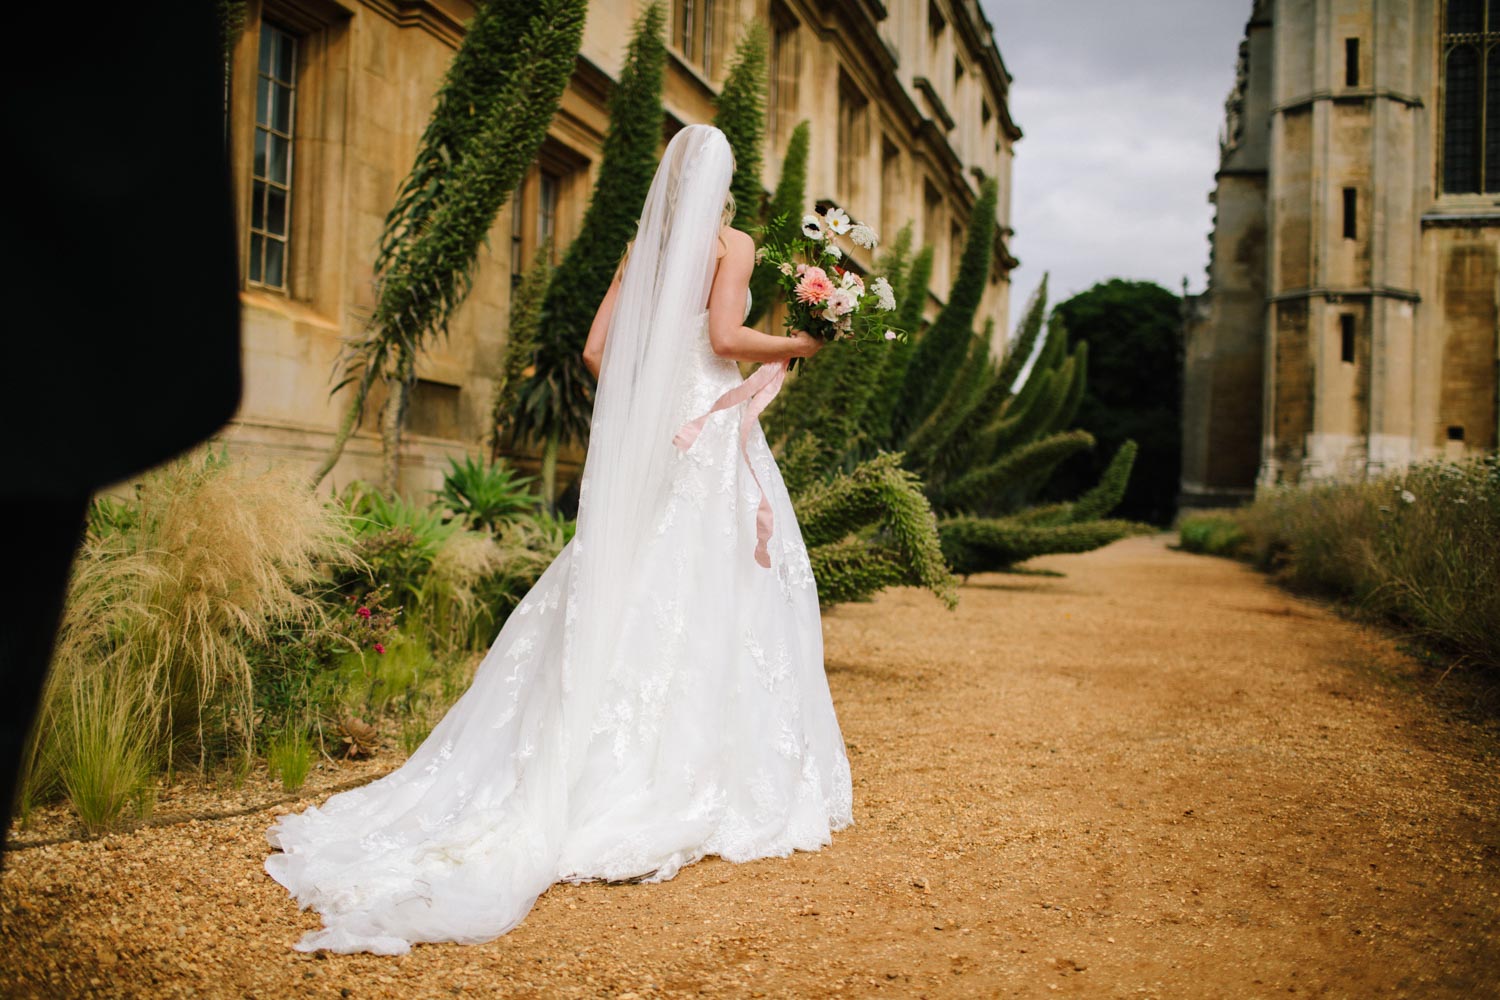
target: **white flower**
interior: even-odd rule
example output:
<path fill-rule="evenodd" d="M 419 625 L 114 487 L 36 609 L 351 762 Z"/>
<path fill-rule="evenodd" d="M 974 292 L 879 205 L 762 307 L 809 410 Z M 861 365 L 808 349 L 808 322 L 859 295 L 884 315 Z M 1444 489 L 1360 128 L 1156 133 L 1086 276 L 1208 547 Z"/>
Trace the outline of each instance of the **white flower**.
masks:
<path fill-rule="evenodd" d="M 880 309 L 884 311 L 890 311 L 894 309 L 896 304 L 892 288 L 886 277 L 880 276 L 871 283 L 870 290 L 876 297 Z"/>
<path fill-rule="evenodd" d="M 827 228 L 837 235 L 842 235 L 849 232 L 851 223 L 849 217 L 842 209 L 836 207 L 830 209 L 823 217 Z"/>
<path fill-rule="evenodd" d="M 897 335 L 894 330 L 886 329 L 884 336 L 886 340 L 893 340 L 897 339 Z"/>
<path fill-rule="evenodd" d="M 841 259 L 843 254 L 841 249 L 835 244 L 830 243 L 823 249 L 836 260 Z"/>
<path fill-rule="evenodd" d="M 842 276 L 841 287 L 852 291 L 856 298 L 865 293 L 865 286 L 861 277 L 851 270 L 846 270 Z"/>
<path fill-rule="evenodd" d="M 1411 491 L 1403 489 L 1400 494 L 1402 501 L 1408 504 L 1411 504 L 1415 502 L 1417 498 Z"/>
<path fill-rule="evenodd" d="M 777 267 L 781 274 L 786 275 L 791 275 L 794 269 L 792 264 L 789 262 L 783 262 Z"/>
<path fill-rule="evenodd" d="M 828 318 L 832 320 L 844 316 L 853 310 L 855 303 L 854 296 L 846 289 L 838 288 L 827 298 L 826 311 L 829 315 Z"/>
<path fill-rule="evenodd" d="M 803 216 L 801 228 L 804 235 L 811 239 L 822 240 L 826 238 L 823 220 L 817 214 L 807 214 Z"/>
<path fill-rule="evenodd" d="M 766 247 L 761 247 L 756 250 L 754 259 L 757 264 L 762 263 L 765 259 L 767 251 Z"/>
<path fill-rule="evenodd" d="M 879 240 L 877 234 L 868 226 L 861 224 L 855 224 L 849 231 L 849 238 L 858 245 L 867 249 L 874 249 L 878 244 Z"/>

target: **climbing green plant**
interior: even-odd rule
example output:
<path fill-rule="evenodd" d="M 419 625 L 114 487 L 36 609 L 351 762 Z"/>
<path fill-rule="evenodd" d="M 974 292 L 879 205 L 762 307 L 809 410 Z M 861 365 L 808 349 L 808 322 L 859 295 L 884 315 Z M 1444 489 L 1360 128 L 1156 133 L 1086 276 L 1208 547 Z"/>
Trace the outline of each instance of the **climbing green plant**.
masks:
<path fill-rule="evenodd" d="M 313 477 L 317 483 L 334 467 L 361 416 L 370 390 L 377 378 L 385 378 L 390 390 L 383 430 L 386 488 L 392 488 L 407 385 L 413 376 L 416 355 L 433 339 L 445 336 L 452 316 L 470 291 L 477 254 L 497 214 L 535 156 L 575 64 L 587 6 L 586 0 L 492 0 L 479 6 L 439 90 L 433 114 L 420 142 L 412 169 L 400 189 L 381 236 L 376 268 L 377 302 L 367 329 L 344 353 L 336 391 L 353 385 L 353 393 L 328 455 Z"/>
<path fill-rule="evenodd" d="M 716 112 L 712 123 L 722 130 L 729 142 L 735 158 L 735 172 L 731 182 L 731 191 L 737 211 L 731 225 L 747 232 L 760 222 L 763 191 L 761 180 L 762 148 L 764 140 L 767 75 L 767 34 L 763 22 L 752 20 L 739 44 L 715 104 Z"/>
<path fill-rule="evenodd" d="M 805 199 L 807 164 L 810 141 L 810 124 L 803 120 L 794 129 L 789 138 L 777 186 L 766 209 L 764 223 L 766 228 L 759 241 L 769 240 L 786 245 L 799 234 L 801 217 L 807 210 Z M 770 307 L 778 293 L 774 268 L 767 264 L 760 264 L 753 270 L 750 285 L 752 306 L 746 322 L 755 325 Z"/>
<path fill-rule="evenodd" d="M 619 80 L 609 98 L 609 124 L 604 140 L 596 185 L 578 234 L 559 265 L 543 296 L 533 372 L 519 385 L 519 405 L 513 419 L 513 432 L 543 442 L 542 493 L 550 505 L 557 496 L 556 463 L 561 444 L 587 442 L 595 381 L 582 362 L 582 350 L 599 303 L 603 300 L 628 241 L 632 238 L 656 168 L 663 125 L 662 91 L 665 71 L 664 10 L 659 0 L 648 5 L 636 20 Z"/>

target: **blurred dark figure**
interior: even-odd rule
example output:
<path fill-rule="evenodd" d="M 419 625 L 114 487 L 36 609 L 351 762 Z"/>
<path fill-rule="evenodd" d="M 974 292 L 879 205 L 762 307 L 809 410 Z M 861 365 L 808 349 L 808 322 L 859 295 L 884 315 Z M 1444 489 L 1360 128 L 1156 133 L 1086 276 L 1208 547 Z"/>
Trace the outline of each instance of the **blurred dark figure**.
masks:
<path fill-rule="evenodd" d="M 0 850 L 13 805 L 21 752 L 34 718 L 59 619 L 68 575 L 93 490 L 150 468 L 207 437 L 233 415 L 242 392 L 235 224 L 224 125 L 225 70 L 217 4 L 200 1 L 160 8 L 118 3 L 88 4 L 61 21 L 48 5 L 19 5 L 7 11 L 7 37 L 45 45 L 45 59 L 18 72 L 1 97 L 12 147 L 5 230 L 9 280 L 4 305 L 6 383 L 0 450 L 0 510 L 6 530 L 8 597 L 0 602 L 0 809 Z"/>

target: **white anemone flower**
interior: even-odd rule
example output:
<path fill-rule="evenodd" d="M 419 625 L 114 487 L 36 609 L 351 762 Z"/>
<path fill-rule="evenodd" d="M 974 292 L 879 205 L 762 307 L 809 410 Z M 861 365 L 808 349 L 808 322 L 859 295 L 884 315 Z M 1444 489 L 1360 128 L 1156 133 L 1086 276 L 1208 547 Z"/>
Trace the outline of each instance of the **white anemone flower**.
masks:
<path fill-rule="evenodd" d="M 842 209 L 836 207 L 828 209 L 823 218 L 828 229 L 838 236 L 849 232 L 851 224 L 850 218 Z"/>
<path fill-rule="evenodd" d="M 802 220 L 801 229 L 804 235 L 811 239 L 822 240 L 826 238 L 823 219 L 815 214 L 805 214 Z"/>

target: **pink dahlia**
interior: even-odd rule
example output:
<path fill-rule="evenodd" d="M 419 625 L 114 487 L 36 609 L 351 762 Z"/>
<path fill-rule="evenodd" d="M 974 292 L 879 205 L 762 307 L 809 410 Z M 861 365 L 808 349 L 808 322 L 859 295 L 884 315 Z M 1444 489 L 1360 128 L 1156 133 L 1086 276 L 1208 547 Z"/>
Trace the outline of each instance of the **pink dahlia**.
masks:
<path fill-rule="evenodd" d="M 822 268 L 809 267 L 802 275 L 795 288 L 795 295 L 798 301 L 810 305 L 824 301 L 834 290 L 834 285 Z"/>

